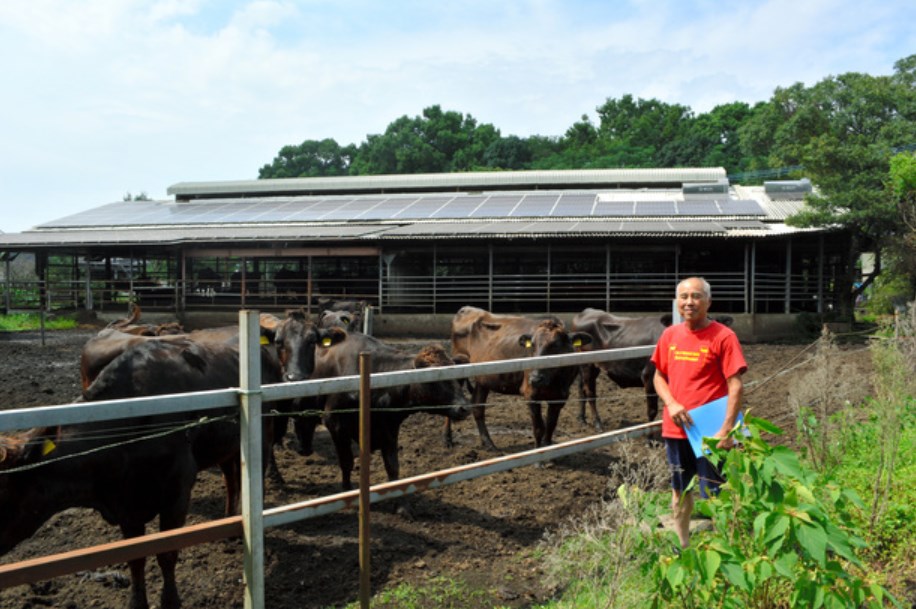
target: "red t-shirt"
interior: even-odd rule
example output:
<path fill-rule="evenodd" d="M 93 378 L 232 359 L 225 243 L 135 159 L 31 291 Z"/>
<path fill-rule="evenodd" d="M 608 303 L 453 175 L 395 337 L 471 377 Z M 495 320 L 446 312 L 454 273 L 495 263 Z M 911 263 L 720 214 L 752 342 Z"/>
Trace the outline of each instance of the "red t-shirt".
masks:
<path fill-rule="evenodd" d="M 706 328 L 693 332 L 683 323 L 668 327 L 661 336 L 651 359 L 660 373 L 666 377 L 673 397 L 689 410 L 728 394 L 727 379 L 746 370 L 747 366 L 737 337 L 731 329 L 717 321 L 712 321 Z M 662 436 L 668 438 L 687 438 L 685 431 L 671 420 L 667 408 L 663 408 Z"/>

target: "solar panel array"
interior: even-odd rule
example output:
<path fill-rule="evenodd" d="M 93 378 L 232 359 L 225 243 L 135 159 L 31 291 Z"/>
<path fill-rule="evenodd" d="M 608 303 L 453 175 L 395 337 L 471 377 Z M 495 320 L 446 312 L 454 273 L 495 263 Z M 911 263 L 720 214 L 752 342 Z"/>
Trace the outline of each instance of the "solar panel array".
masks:
<path fill-rule="evenodd" d="M 597 193 L 538 193 L 529 193 L 384 195 L 307 197 L 276 197 L 198 200 L 187 202 L 157 201 L 128 201 L 113 203 L 47 223 L 42 227 L 153 226 L 370 221 L 412 221 L 436 219 L 468 220 L 475 219 L 618 217 L 634 218 L 707 216 L 766 216 L 765 212 L 756 201 L 731 199 L 700 201 L 665 200 L 600 200 Z"/>

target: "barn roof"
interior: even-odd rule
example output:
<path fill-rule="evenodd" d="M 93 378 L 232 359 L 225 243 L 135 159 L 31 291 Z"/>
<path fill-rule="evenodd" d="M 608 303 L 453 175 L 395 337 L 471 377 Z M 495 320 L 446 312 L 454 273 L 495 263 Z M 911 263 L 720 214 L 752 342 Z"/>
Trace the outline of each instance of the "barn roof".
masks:
<path fill-rule="evenodd" d="M 119 201 L 48 222 L 20 234 L 0 234 L 0 249 L 117 245 L 164 245 L 268 241 L 347 241 L 365 244 L 389 240 L 548 237 L 558 238 L 703 235 L 713 237 L 768 237 L 798 231 L 785 225 L 785 219 L 804 205 L 802 198 L 772 198 L 765 187 L 729 186 L 723 169 L 696 169 L 592 170 L 312 178 L 175 184 L 168 190 L 176 199 L 149 201 Z"/>

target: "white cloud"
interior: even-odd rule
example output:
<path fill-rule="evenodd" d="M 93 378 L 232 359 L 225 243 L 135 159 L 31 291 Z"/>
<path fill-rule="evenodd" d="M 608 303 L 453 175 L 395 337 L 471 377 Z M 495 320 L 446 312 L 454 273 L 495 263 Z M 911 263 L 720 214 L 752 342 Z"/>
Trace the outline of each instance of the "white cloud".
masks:
<path fill-rule="evenodd" d="M 467 113 L 512 135 L 561 135 L 571 124 L 609 99 L 627 94 L 687 105 L 702 113 L 723 102 L 767 100 L 775 88 L 801 81 L 809 85 L 828 75 L 848 71 L 890 73 L 894 61 L 916 49 L 916 29 L 905 24 L 909 8 L 902 0 L 863 7 L 849 0 L 708 2 L 577 0 L 416 2 L 241 0 L 9 0 L 0 4 L 0 64 L 6 81 L 0 101 L 0 127 L 5 145 L 0 151 L 2 230 L 15 231 L 119 198 L 128 190 L 162 197 L 170 184 L 186 180 L 253 178 L 283 145 L 331 136 L 341 143 L 358 143 L 402 115 L 414 116 L 431 104 Z"/>

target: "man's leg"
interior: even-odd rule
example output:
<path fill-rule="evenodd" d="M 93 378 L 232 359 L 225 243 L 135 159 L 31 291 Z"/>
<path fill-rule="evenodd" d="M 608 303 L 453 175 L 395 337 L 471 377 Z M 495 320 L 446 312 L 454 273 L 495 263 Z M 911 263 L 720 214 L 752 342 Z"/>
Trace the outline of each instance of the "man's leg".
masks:
<path fill-rule="evenodd" d="M 684 492 L 673 489 L 672 508 L 674 519 L 674 527 L 682 548 L 689 547 L 689 526 L 694 504 L 693 492 Z"/>

